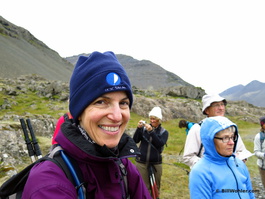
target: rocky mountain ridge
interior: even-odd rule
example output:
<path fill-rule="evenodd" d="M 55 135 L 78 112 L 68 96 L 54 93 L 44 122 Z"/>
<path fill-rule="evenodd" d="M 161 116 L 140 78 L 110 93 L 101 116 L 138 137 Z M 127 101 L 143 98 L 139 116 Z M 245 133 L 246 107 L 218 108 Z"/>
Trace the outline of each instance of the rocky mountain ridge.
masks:
<path fill-rule="evenodd" d="M 150 61 L 146 60 L 137 60 L 130 56 L 120 54 L 116 54 L 117 58 L 121 64 L 125 69 L 131 81 L 132 86 L 142 89 L 155 90 L 174 87 L 192 87 L 195 89 L 199 89 L 201 88 L 196 88 L 192 85 L 188 83 L 175 74 L 168 71 L 164 69 L 160 66 Z M 75 65 L 77 61 L 79 56 L 88 56 L 91 54 L 81 54 L 74 56 L 70 57 L 66 57 L 66 60 Z"/>
<path fill-rule="evenodd" d="M 241 85 L 238 85 L 230 88 L 220 93 L 221 96 L 227 99 L 232 101 L 236 101 L 243 100 L 256 106 L 265 107 L 265 83 L 260 82 L 260 81 L 255 80 L 245 86 Z"/>

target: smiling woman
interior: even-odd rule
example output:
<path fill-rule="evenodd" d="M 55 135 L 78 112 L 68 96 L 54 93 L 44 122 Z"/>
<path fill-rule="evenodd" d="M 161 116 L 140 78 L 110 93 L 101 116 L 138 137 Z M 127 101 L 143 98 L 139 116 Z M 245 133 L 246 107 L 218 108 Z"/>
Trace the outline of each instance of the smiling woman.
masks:
<path fill-rule="evenodd" d="M 66 120 L 62 125 L 55 139 L 57 143 L 61 146 L 65 154 L 71 158 L 79 167 L 84 180 L 82 184 L 86 187 L 86 191 L 84 198 L 116 198 L 147 199 L 151 197 L 137 169 L 127 158 L 134 157 L 139 154 L 139 150 L 131 137 L 124 133 L 127 124 L 130 118 L 130 111 L 133 101 L 133 96 L 129 79 L 123 67 L 118 61 L 114 53 L 110 52 L 101 53 L 95 52 L 88 57 L 81 56 L 78 61 L 74 69 L 70 82 L 70 88 L 69 109 L 75 123 Z M 62 170 L 55 164 L 49 161 L 45 161 L 37 165 L 32 169 L 23 193 L 23 199 L 36 198 L 77 198 L 76 190 L 74 186 L 67 178 Z"/>
<path fill-rule="evenodd" d="M 87 107 L 83 112 L 79 118 L 79 122 L 81 127 L 89 134 L 90 139 L 99 145 L 102 146 L 106 145 L 109 148 L 115 150 L 124 132 L 130 117 L 130 112 L 129 107 L 130 101 L 126 95 L 125 91 L 114 92 L 108 93 L 103 96 L 98 98 Z"/>

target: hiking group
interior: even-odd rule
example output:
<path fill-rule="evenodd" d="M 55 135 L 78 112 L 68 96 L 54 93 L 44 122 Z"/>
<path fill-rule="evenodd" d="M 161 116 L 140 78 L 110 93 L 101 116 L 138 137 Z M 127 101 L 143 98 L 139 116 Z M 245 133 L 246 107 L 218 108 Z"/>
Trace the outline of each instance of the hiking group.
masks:
<path fill-rule="evenodd" d="M 162 109 L 155 105 L 148 114 L 150 122 L 139 120 L 133 138 L 124 133 L 130 118 L 130 110 L 133 104 L 133 95 L 129 78 L 113 52 L 102 53 L 94 52 L 89 56 L 80 56 L 75 66 L 70 80 L 69 107 L 69 112 L 59 119 L 52 140 L 52 146 L 49 154 L 34 163 L 21 173 L 24 177 L 11 192 L 10 187 L 15 183 L 11 179 L 2 185 L 0 195 L 2 199 L 7 198 L 9 192 L 17 193 L 21 189 L 21 198 L 26 199 L 36 198 L 40 199 L 49 198 L 63 199 L 82 198 L 91 198 L 102 199 L 106 198 L 141 199 L 158 199 L 160 194 L 162 171 L 162 152 L 167 143 L 169 132 L 162 125 Z M 186 139 L 183 156 L 184 163 L 191 167 L 189 178 L 190 198 L 255 198 L 246 162 L 247 158 L 242 155 L 248 152 L 239 134 L 237 125 L 225 117 L 225 112 L 227 101 L 218 95 L 205 95 L 202 99 L 202 113 L 207 117 L 196 124 L 185 120 L 179 122 L 179 128 L 186 128 Z M 254 154 L 259 158 L 257 162 L 264 185 L 264 143 L 259 141 L 264 140 L 265 122 L 264 116 L 260 120 L 261 132 L 255 136 Z M 128 159 L 135 158 L 135 163 Z M 21 176 L 15 176 L 16 181 Z"/>
<path fill-rule="evenodd" d="M 255 198 L 255 190 L 253 190 L 251 181 L 248 169 L 245 163 L 248 157 L 252 156 L 254 154 L 247 150 L 239 134 L 237 125 L 225 117 L 226 107 L 227 103 L 226 99 L 216 94 L 211 95 L 204 95 L 202 99 L 202 113 L 207 117 L 199 122 L 194 124 L 188 131 L 185 143 L 183 157 L 184 163 L 190 167 L 191 171 L 189 177 L 189 182 L 190 198 Z M 264 128 L 265 116 L 260 119 L 262 128 L 260 133 L 255 137 L 256 143 L 253 151 L 258 158 L 258 164 L 262 178 L 263 186 L 265 186 L 264 181 L 264 166 L 263 164 L 265 155 L 264 144 L 261 148 L 262 143 L 259 141 L 261 136 L 264 135 Z"/>

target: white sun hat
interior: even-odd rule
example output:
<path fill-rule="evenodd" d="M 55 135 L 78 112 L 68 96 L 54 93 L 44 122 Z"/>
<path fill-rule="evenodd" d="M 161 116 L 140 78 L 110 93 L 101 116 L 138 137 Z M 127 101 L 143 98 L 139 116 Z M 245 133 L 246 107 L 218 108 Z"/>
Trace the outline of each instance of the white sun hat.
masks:
<path fill-rule="evenodd" d="M 226 99 L 217 94 L 213 94 L 209 95 L 204 95 L 202 99 L 203 106 L 202 110 L 203 114 L 205 114 L 206 116 L 205 109 L 207 108 L 214 102 L 219 102 L 223 101 L 225 104 L 226 106 L 227 102 Z"/>

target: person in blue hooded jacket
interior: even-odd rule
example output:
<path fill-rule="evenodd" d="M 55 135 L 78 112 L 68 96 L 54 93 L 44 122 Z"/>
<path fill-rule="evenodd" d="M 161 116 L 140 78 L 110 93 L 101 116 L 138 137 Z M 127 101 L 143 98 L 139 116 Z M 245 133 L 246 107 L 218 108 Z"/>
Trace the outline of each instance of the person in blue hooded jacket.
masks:
<path fill-rule="evenodd" d="M 206 119 L 201 126 L 201 130 L 200 134 L 202 142 L 205 148 L 204 156 L 193 168 L 189 176 L 189 180 L 190 198 L 192 199 L 196 198 L 211 199 L 231 198 L 236 199 L 251 199 L 255 198 L 249 173 L 247 168 L 243 161 L 235 157 L 235 152 L 238 135 L 237 125 L 235 124 L 225 117 L 221 116 L 214 117 L 210 117 Z"/>

